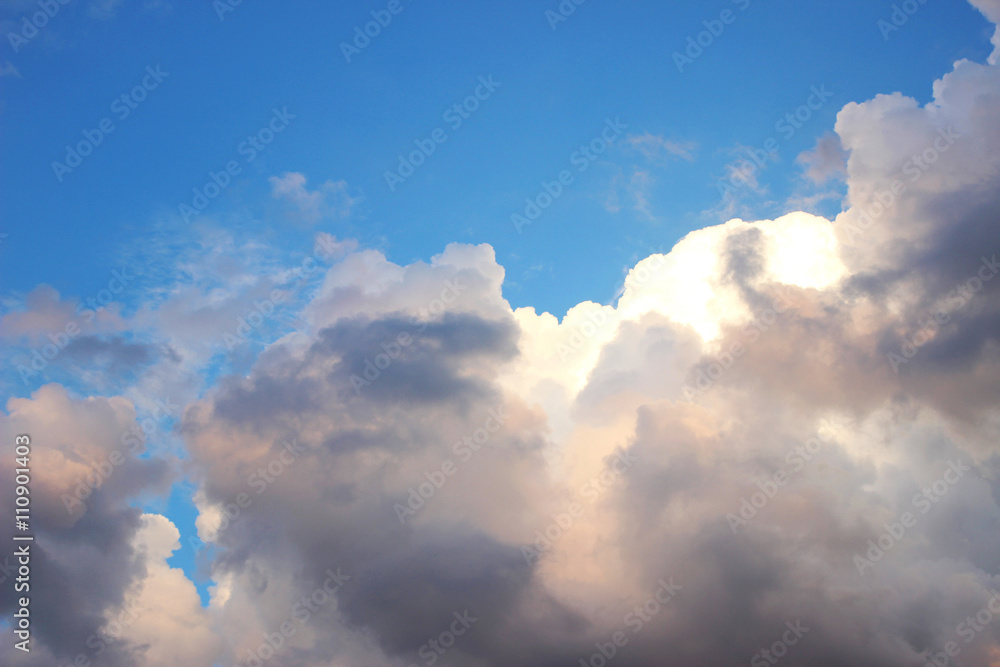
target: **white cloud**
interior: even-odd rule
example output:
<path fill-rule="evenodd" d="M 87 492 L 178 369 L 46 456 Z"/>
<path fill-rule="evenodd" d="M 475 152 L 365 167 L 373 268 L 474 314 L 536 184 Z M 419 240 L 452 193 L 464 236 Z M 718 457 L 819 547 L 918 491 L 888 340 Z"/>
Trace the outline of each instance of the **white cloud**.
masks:
<path fill-rule="evenodd" d="M 141 518 L 141 526 L 134 539 L 133 545 L 144 564 L 145 569 L 143 577 L 135 581 L 126 593 L 123 609 L 134 610 L 133 618 L 119 635 L 144 649 L 140 665 L 144 667 L 175 667 L 179 665 L 211 665 L 223 648 L 223 639 L 215 628 L 211 616 L 202 605 L 194 585 L 180 569 L 170 567 L 166 562 L 180 546 L 178 530 L 167 518 L 156 514 L 144 514 Z M 110 616 L 119 617 L 122 610 L 115 610 Z"/>
<path fill-rule="evenodd" d="M 627 137 L 623 143 L 627 146 L 638 151 L 652 162 L 663 163 L 667 161 L 672 157 L 679 157 L 688 161 L 693 160 L 697 145 L 692 142 L 668 140 L 661 135 L 654 135 L 648 132 L 641 135 L 632 135 Z"/>
<path fill-rule="evenodd" d="M 990 22 L 996 26 L 992 40 L 994 47 L 994 51 L 991 55 L 989 61 L 991 65 L 997 65 L 1000 54 L 1000 0 L 970 0 L 972 4 L 978 8 Z"/>

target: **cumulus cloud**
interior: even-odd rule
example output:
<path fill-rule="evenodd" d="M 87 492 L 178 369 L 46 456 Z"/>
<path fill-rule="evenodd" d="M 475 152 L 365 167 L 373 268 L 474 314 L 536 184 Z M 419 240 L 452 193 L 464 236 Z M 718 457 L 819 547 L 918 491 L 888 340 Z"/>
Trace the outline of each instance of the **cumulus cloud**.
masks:
<path fill-rule="evenodd" d="M 434 660 L 461 667 L 577 665 L 616 643 L 614 665 L 765 664 L 765 649 L 792 665 L 918 667 L 955 641 L 951 665 L 1000 665 L 1000 623 L 968 623 L 1000 589 L 997 439 L 1000 435 L 1000 236 L 1000 75 L 995 65 L 961 61 L 936 83 L 928 105 L 896 93 L 843 107 L 832 137 L 805 161 L 818 177 L 828 173 L 837 144 L 846 152 L 847 208 L 833 220 L 798 211 L 763 221 L 734 220 L 692 232 L 670 250 L 638 261 L 614 304 L 580 303 L 562 316 L 511 307 L 502 295 L 505 273 L 489 245 L 451 244 L 429 261 L 398 265 L 377 251 L 322 237 L 336 251 L 298 312 L 303 324 L 266 346 L 247 372 L 224 377 L 184 410 L 179 429 L 187 450 L 186 469 L 198 485 L 199 535 L 215 547 L 210 605 L 200 610 L 190 582 L 165 563 L 179 537 L 169 520 L 136 511 L 127 500 L 162 481 L 164 463 L 130 458 L 135 473 L 113 478 L 83 514 L 67 515 L 57 496 L 136 418 L 126 398 L 75 399 L 54 385 L 8 407 L 0 435 L 26 431 L 55 444 L 35 499 L 65 557 L 52 556 L 51 577 L 69 591 L 70 611 L 46 610 L 43 650 L 64 659 L 134 598 L 154 609 L 122 633 L 117 649 L 128 664 L 249 663 L 266 653 L 281 665 L 406 665 Z M 323 187 L 311 192 L 294 172 L 273 181 L 275 193 L 308 214 L 322 211 Z M 179 313 L 207 307 L 202 294 L 169 302 Z M 26 332 L 42 326 L 21 314 L 14 322 Z M 975 3 L 992 19 L 999 7 L 993 0 Z M 60 312 L 47 294 L 42 322 Z"/>
<path fill-rule="evenodd" d="M 213 626 L 210 614 L 202 605 L 195 588 L 180 569 L 170 567 L 166 561 L 179 546 L 180 532 L 167 518 L 154 514 L 143 514 L 132 543 L 137 556 L 144 561 L 145 569 L 143 576 L 134 580 L 125 594 L 123 608 L 130 616 L 121 633 L 122 640 L 143 648 L 142 664 L 147 667 L 173 667 L 179 665 L 210 665 L 221 651 L 224 643 L 220 633 Z"/>
<path fill-rule="evenodd" d="M 139 664 L 145 648 L 123 637 L 121 627 L 128 589 L 146 573 L 146 562 L 132 545 L 141 526 L 140 513 L 130 502 L 140 493 L 164 491 L 171 477 L 169 464 L 162 460 L 141 457 L 145 439 L 131 401 L 122 397 L 76 399 L 58 384 L 43 385 L 31 398 L 8 400 L 5 415 L 0 416 L 0 436 L 10 444 L 18 434 L 31 434 L 31 494 L 32 526 L 36 539 L 31 545 L 31 605 L 35 650 L 27 654 L 13 649 L 14 634 L 7 632 L 0 641 L 7 665 L 46 665 L 70 663 L 82 654 L 85 659 L 113 666 Z M 8 484 L 0 501 L 7 516 L 14 516 L 14 489 Z M 11 455 L 0 462 L 0 474 L 14 480 L 15 459 Z M 12 613 L 15 602 L 13 594 L 2 597 L 4 615 Z M 3 528 L 2 539 L 11 544 L 13 525 Z"/>
<path fill-rule="evenodd" d="M 973 5 L 982 12 L 989 21 L 996 26 L 992 40 L 994 50 L 989 59 L 989 63 L 993 65 L 997 65 L 997 59 L 1000 54 L 1000 3 L 996 0 L 970 0 Z"/>
<path fill-rule="evenodd" d="M 344 637 L 353 664 L 417 660 L 458 611 L 480 619 L 446 654 L 451 665 L 576 665 L 621 630 L 628 641 L 614 660 L 622 665 L 746 662 L 781 639 L 788 623 L 804 629 L 787 662 L 814 665 L 917 665 L 958 637 L 963 619 L 984 607 L 997 586 L 996 494 L 997 362 L 996 232 L 999 83 L 993 66 L 962 61 L 934 87 L 935 101 L 925 106 L 897 94 L 846 106 L 837 117 L 837 138 L 823 141 L 810 164 L 817 177 L 833 173 L 828 149 L 844 145 L 849 208 L 834 221 L 800 212 L 757 223 L 737 220 L 691 233 L 669 253 L 647 257 L 631 271 L 617 304 L 580 304 L 561 319 L 526 307 L 513 312 L 500 293 L 504 274 L 487 246 L 451 246 L 429 264 L 395 265 L 375 250 L 353 252 L 331 269 L 306 312 L 312 334 L 291 336 L 267 350 L 250 376 L 223 384 L 187 412 L 183 428 L 196 468 L 202 471 L 204 512 L 216 514 L 253 484 L 262 489 L 239 519 L 210 535 L 226 554 L 214 565 L 221 586 L 212 606 L 229 628 L 242 628 L 236 658 L 254 647 L 288 602 L 320 587 L 328 569 L 341 566 L 352 578 L 283 652 L 287 665 L 323 664 L 339 654 L 327 637 Z M 989 664 L 1000 649 L 999 626 L 985 629 L 962 652 L 957 664 Z M 636 613 L 666 585 L 678 588 L 669 601 Z M 292 440 L 299 453 L 278 465 Z M 948 320 L 923 331 L 940 311 Z"/>

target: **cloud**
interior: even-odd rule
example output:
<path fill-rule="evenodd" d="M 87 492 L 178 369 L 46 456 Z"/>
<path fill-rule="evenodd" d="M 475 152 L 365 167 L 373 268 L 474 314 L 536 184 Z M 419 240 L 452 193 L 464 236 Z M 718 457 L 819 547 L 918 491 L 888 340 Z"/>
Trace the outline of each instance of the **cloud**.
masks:
<path fill-rule="evenodd" d="M 604 203 L 605 209 L 612 213 L 617 213 L 621 211 L 623 198 L 631 205 L 631 209 L 643 219 L 649 221 L 656 221 L 651 200 L 653 187 L 656 183 L 656 178 L 651 171 L 637 168 L 633 168 L 630 176 L 626 177 L 624 171 L 618 170 L 613 180 Z"/>
<path fill-rule="evenodd" d="M 127 614 L 127 621 L 120 636 L 124 640 L 143 648 L 142 664 L 146 667 L 174 667 L 178 665 L 210 665 L 223 649 L 224 640 L 213 624 L 210 614 L 202 605 L 194 586 L 179 569 L 170 567 L 166 560 L 180 547 L 178 530 L 167 518 L 154 514 L 143 514 L 132 544 L 137 556 L 144 560 L 145 568 L 143 576 L 134 580 L 125 595 L 123 609 Z"/>
<path fill-rule="evenodd" d="M 800 212 L 754 223 L 738 219 L 690 233 L 668 253 L 645 258 L 631 270 L 616 305 L 580 304 L 562 318 L 508 305 L 501 295 L 504 273 L 487 246 L 452 245 L 430 262 L 399 266 L 372 250 L 353 251 L 332 267 L 304 313 L 310 330 L 273 344 L 250 374 L 223 383 L 186 412 L 183 431 L 195 468 L 203 473 L 202 511 L 217 516 L 257 470 L 279 471 L 235 523 L 209 534 L 223 551 L 212 572 L 221 587 L 212 603 L 240 658 L 295 599 L 317 589 L 329 568 L 340 566 L 353 578 L 281 653 L 288 664 L 323 664 L 339 654 L 326 635 L 342 638 L 353 665 L 413 660 L 455 613 L 468 610 L 480 620 L 447 653 L 449 664 L 578 665 L 619 630 L 628 638 L 615 664 L 726 664 L 747 661 L 780 638 L 789 621 L 809 629 L 793 650 L 800 665 L 917 665 L 956 637 L 956 627 L 1000 586 L 995 563 L 1000 544 L 987 527 L 997 515 L 995 440 L 1000 295 L 989 280 L 914 345 L 914 332 L 988 263 L 996 237 L 999 82 L 992 66 L 964 61 L 935 85 L 935 101 L 924 107 L 898 94 L 844 107 L 835 128 L 845 150 L 849 208 L 834 221 Z M 874 218 L 869 207 L 934 146 L 919 176 Z M 683 586 L 669 604 L 645 619 L 634 611 L 666 580 Z M 962 650 L 967 664 L 986 664 L 1000 644 L 992 630 Z M 808 161 L 817 173 L 830 171 L 828 138 Z M 271 465 L 293 439 L 303 451 L 290 462 Z M 484 431 L 491 410 L 505 418 L 495 434 Z M 894 351 L 908 355 L 901 370 L 890 361 Z M 940 490 L 949 469 L 962 476 Z"/>
<path fill-rule="evenodd" d="M 268 340 L 245 370 L 222 376 L 186 407 L 177 429 L 186 446 L 185 469 L 197 485 L 198 533 L 215 546 L 210 605 L 200 610 L 190 583 L 166 564 L 179 536 L 169 520 L 135 510 L 132 500 L 168 478 L 167 463 L 133 456 L 76 515 L 61 509 L 59 494 L 137 420 L 134 403 L 122 397 L 77 399 L 55 384 L 8 403 L 0 438 L 26 431 L 47 444 L 33 498 L 45 530 L 39 578 L 59 586 L 40 600 L 42 655 L 64 660 L 134 597 L 152 606 L 118 641 L 113 657 L 126 664 L 245 662 L 280 631 L 274 665 L 398 665 L 435 659 L 457 667 L 578 665 L 620 635 L 614 665 L 746 664 L 801 627 L 787 664 L 915 666 L 954 641 L 962 650 L 955 664 L 994 665 L 1000 652 L 1000 626 L 985 624 L 969 643 L 958 639 L 1000 586 L 996 441 L 1000 435 L 1000 246 L 1000 70 L 964 59 L 933 85 L 934 101 L 924 105 L 898 93 L 844 106 L 834 127 L 846 159 L 847 208 L 833 220 L 799 211 L 757 222 L 735 219 L 689 233 L 670 250 L 638 261 L 614 304 L 580 303 L 562 316 L 511 306 L 503 297 L 505 273 L 490 245 L 451 244 L 428 262 L 397 264 L 378 251 L 318 236 L 335 254 L 293 308 L 302 325 Z M 236 313 L 235 296 L 272 288 L 288 268 L 275 261 L 236 265 L 223 261 L 234 240 L 219 239 L 207 263 L 191 261 L 186 273 L 222 284 L 178 290 L 138 317 L 143 322 L 162 320 L 163 343 L 183 354 Z M 310 193 L 300 173 L 272 180 L 276 195 L 308 218 L 328 204 L 325 185 Z M 19 336 L 42 330 L 67 312 L 58 296 L 42 290 L 31 308 L 6 321 Z M 804 159 L 817 177 L 831 170 L 832 137 Z M 466 633 L 454 623 L 473 616 Z"/>
<path fill-rule="evenodd" d="M 361 196 L 352 196 L 348 185 L 344 180 L 334 181 L 328 180 L 319 186 L 316 190 L 310 191 L 306 188 L 306 178 L 303 174 L 295 172 L 287 172 L 279 177 L 273 176 L 269 178 L 272 188 L 272 196 L 286 202 L 301 220 L 310 224 L 314 224 L 325 218 L 335 219 L 343 219 L 351 215 L 353 209 L 361 200 Z"/>
<path fill-rule="evenodd" d="M 652 220 L 654 217 L 651 208 L 651 204 L 649 198 L 649 192 L 651 185 L 653 179 L 649 172 L 641 171 L 636 170 L 632 175 L 629 185 L 629 189 L 634 199 L 634 206 L 635 210 L 646 218 Z"/>
<path fill-rule="evenodd" d="M 619 167 L 604 202 L 605 209 L 612 213 L 617 213 L 621 210 L 623 197 L 629 203 L 633 211 L 642 219 L 655 222 L 658 218 L 653 214 L 651 198 L 656 179 L 651 169 L 633 165 L 629 168 L 630 174 L 626 175 L 625 170 Z M 692 162 L 697 145 L 693 143 L 670 140 L 647 132 L 641 135 L 632 135 L 625 138 L 622 144 L 626 149 L 640 153 L 651 166 L 663 168 L 674 158 L 678 157 Z"/>
<path fill-rule="evenodd" d="M 972 4 L 984 14 L 988 21 L 996 26 L 992 40 L 994 50 L 989 59 L 989 63 L 993 65 L 997 65 L 1000 54 L 1000 2 L 997 0 L 970 0 Z"/>
<path fill-rule="evenodd" d="M 18 307 L 10 308 L 0 319 L 0 336 L 10 342 L 19 341 L 34 345 L 52 342 L 48 335 L 57 336 L 65 332 L 67 326 L 79 332 L 109 332 L 122 330 L 126 325 L 120 314 L 120 303 L 112 302 L 102 305 L 94 301 L 88 303 L 77 300 L 63 300 L 59 292 L 47 285 L 41 284 L 26 295 Z"/>
<path fill-rule="evenodd" d="M 87 9 L 90 16 L 97 19 L 104 20 L 109 20 L 115 18 L 119 6 L 123 4 L 124 0 L 91 0 Z"/>
<path fill-rule="evenodd" d="M 115 377 L 149 363 L 163 352 L 153 346 L 125 341 L 118 336 L 105 340 L 90 335 L 71 340 L 65 349 L 66 356 L 74 361 L 101 364 L 106 372 Z"/>
<path fill-rule="evenodd" d="M 666 139 L 661 135 L 654 135 L 648 132 L 641 135 L 631 135 L 625 139 L 624 144 L 629 147 L 640 152 L 650 161 L 656 163 L 664 163 L 672 157 L 678 157 L 690 161 L 694 159 L 694 155 L 697 145 L 692 142 L 685 142 Z"/>
<path fill-rule="evenodd" d="M 0 436 L 12 444 L 17 434 L 31 434 L 31 529 L 36 538 L 31 544 L 31 603 L 34 650 L 29 655 L 13 649 L 14 635 L 6 632 L 0 642 L 0 650 L 10 665 L 45 665 L 70 663 L 82 654 L 93 661 L 99 649 L 103 665 L 135 665 L 141 658 L 144 648 L 121 637 L 118 627 L 109 631 L 109 623 L 116 622 L 126 601 L 126 590 L 145 573 L 146 562 L 134 552 L 133 541 L 140 527 L 140 512 L 131 503 L 141 493 L 164 492 L 171 478 L 170 464 L 157 458 L 142 458 L 144 439 L 132 402 L 122 397 L 75 399 L 61 386 L 49 383 L 27 399 L 10 399 L 0 420 Z M 5 515 L 14 516 L 14 497 L 11 486 L 0 500 Z M 14 480 L 16 464 L 12 456 L 0 462 L 0 474 Z M 12 613 L 14 598 L 8 595 L 1 602 L 4 614 Z M 3 530 L 3 538 L 11 544 L 12 526 Z"/>
<path fill-rule="evenodd" d="M 804 152 L 799 155 L 796 161 L 806 167 L 806 177 L 816 184 L 821 184 L 832 178 L 846 174 L 846 163 L 847 155 L 841 147 L 839 137 L 834 134 L 826 134 L 818 140 L 816 146 L 813 150 Z"/>

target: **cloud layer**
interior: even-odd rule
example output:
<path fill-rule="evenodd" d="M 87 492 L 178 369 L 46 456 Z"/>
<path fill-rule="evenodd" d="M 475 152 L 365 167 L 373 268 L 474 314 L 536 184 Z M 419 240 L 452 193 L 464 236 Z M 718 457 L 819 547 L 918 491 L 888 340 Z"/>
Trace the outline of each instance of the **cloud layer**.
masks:
<path fill-rule="evenodd" d="M 248 364 L 187 403 L 177 425 L 188 459 L 144 456 L 122 438 L 141 420 L 130 398 L 77 398 L 55 383 L 7 404 L 0 437 L 28 432 L 41 443 L 32 503 L 39 515 L 38 578 L 54 588 L 36 594 L 40 658 L 13 655 L 11 665 L 68 663 L 117 622 L 99 664 L 194 664 L 538 666 L 614 665 L 773 664 L 920 666 L 946 650 L 952 665 L 1000 665 L 1000 624 L 990 606 L 1000 586 L 998 458 L 1000 375 L 1000 74 L 994 57 L 987 65 L 963 60 L 936 83 L 926 106 L 898 93 L 843 107 L 834 131 L 809 161 L 817 181 L 838 173 L 831 164 L 843 146 L 848 201 L 835 221 L 796 211 L 770 221 L 735 220 L 690 233 L 668 253 L 649 256 L 631 269 L 616 304 L 581 303 L 563 317 L 510 307 L 502 295 L 504 272 L 489 245 L 452 244 L 428 263 L 392 264 L 382 253 L 321 236 L 325 262 L 293 305 L 299 319 Z M 169 295 L 134 319 L 160 335 L 141 348 L 99 337 L 124 326 L 119 312 L 74 348 L 160 369 L 209 362 L 242 311 L 216 292 L 215 306 L 194 288 Z M 202 609 L 190 581 L 166 563 L 181 536 L 167 519 L 135 509 L 132 499 L 162 490 L 180 469 L 198 485 L 199 538 L 213 546 L 211 603 Z M 329 181 L 310 192 L 301 173 L 272 179 L 275 194 L 311 223 L 351 206 L 345 183 Z M 59 296 L 42 289 L 31 312 L 5 321 L 11 335 L 35 337 L 65 315 Z M 66 503 L 65 495 L 118 449 L 123 460 L 84 504 Z M 233 270 L 254 300 L 288 282 L 273 266 L 255 277 Z M 691 148 L 646 135 L 634 146 L 645 153 L 688 157 Z M 995 23 L 1000 2 L 974 2 Z"/>

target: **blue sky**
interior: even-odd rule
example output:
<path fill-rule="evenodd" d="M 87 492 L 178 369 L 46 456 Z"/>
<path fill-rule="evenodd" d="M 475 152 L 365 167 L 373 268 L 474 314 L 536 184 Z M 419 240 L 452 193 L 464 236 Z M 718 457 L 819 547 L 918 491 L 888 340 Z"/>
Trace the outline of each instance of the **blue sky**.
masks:
<path fill-rule="evenodd" d="M 94 18 L 83 3 L 70 3 L 28 44 L 4 54 L 21 75 L 3 77 L 2 194 L 7 242 L 2 280 L 8 293 L 25 293 L 44 281 L 65 294 L 87 295 L 101 287 L 123 241 L 143 234 L 152 219 L 171 214 L 231 158 L 242 140 L 265 125 L 274 107 L 286 108 L 297 118 L 206 212 L 237 225 L 263 218 L 274 243 L 292 249 L 307 244 L 301 231 L 267 219 L 268 176 L 296 170 L 314 183 L 342 179 L 365 198 L 356 217 L 322 228 L 384 250 L 394 261 L 426 260 L 451 240 L 492 243 L 513 284 L 504 292 L 514 305 L 531 305 L 560 315 L 582 299 L 609 300 L 631 261 L 710 221 L 720 200 L 716 184 L 739 146 L 761 146 L 779 119 L 805 102 L 812 85 L 827 85 L 835 97 L 779 149 L 780 153 L 761 178 L 771 191 L 748 203 L 759 218 L 782 212 L 780 202 L 800 187 L 795 157 L 830 130 L 842 104 L 897 90 L 926 102 L 930 83 L 961 57 L 982 60 L 989 51 L 989 25 L 975 9 L 962 3 L 930 2 L 886 41 L 875 24 L 891 14 L 891 3 L 779 4 L 753 1 L 747 6 L 729 2 L 668 6 L 661 3 L 585 3 L 553 30 L 543 12 L 559 3 L 406 3 L 381 34 L 347 64 L 339 45 L 385 4 L 312 2 L 287 10 L 247 1 L 219 19 L 209 2 L 146 8 L 140 3 L 120 3 L 112 17 Z M 620 117 L 631 134 L 651 134 L 696 146 L 691 157 L 653 164 L 626 148 L 611 149 L 523 234 L 517 234 L 509 217 L 568 165 L 573 150 L 595 138 L 607 117 Z M 384 172 L 436 127 L 449 128 L 449 140 L 395 193 L 385 185 Z M 50 163 L 107 116 L 117 128 L 80 167 L 57 182 Z M 737 19 L 681 74 L 671 56 L 728 7 Z M 473 92 L 480 75 L 491 75 L 502 85 L 455 131 L 441 114 Z M 146 66 L 159 66 L 170 75 L 121 122 L 110 103 L 142 81 Z M 626 183 L 635 169 L 648 171 L 652 217 L 636 211 Z M 620 211 L 609 211 L 605 201 L 613 189 L 620 189 Z M 15 252 L 17 248 L 44 248 L 45 252 Z"/>
<path fill-rule="evenodd" d="M 475 270 L 473 313 L 499 312 L 489 289 L 497 284 L 511 311 L 527 306 L 566 319 L 562 325 L 518 315 L 527 350 L 552 343 L 550 326 L 577 327 L 567 312 L 587 301 L 613 306 L 632 280 L 623 318 L 641 311 L 642 280 L 629 271 L 650 254 L 667 253 L 686 235 L 733 220 L 765 221 L 799 211 L 832 220 L 851 215 L 848 191 L 870 194 L 876 174 L 892 176 L 897 155 L 866 161 L 881 139 L 909 129 L 889 94 L 900 93 L 929 114 L 945 106 L 934 89 L 959 61 L 988 62 L 995 26 L 969 2 L 927 0 L 905 19 L 894 2 L 784 3 L 732 0 L 693 3 L 511 0 L 503 3 L 405 0 L 287 3 L 154 0 L 15 0 L 0 11 L 0 286 L 4 399 L 62 401 L 39 390 L 53 382 L 81 401 L 127 395 L 139 419 L 152 418 L 139 482 L 118 500 L 167 517 L 179 531 L 181 547 L 167 560 L 192 582 L 202 605 L 208 608 L 218 547 L 203 549 L 194 520 L 227 489 L 210 463 L 216 450 L 194 442 L 212 427 L 192 405 L 225 413 L 229 392 L 245 398 L 240 382 L 266 374 L 306 336 L 356 317 L 390 317 L 426 306 L 428 276 Z M 524 372 L 524 399 L 544 405 L 552 438 L 561 438 L 589 401 L 581 377 L 600 385 L 599 359 L 617 359 L 609 335 L 573 370 Z M 26 380 L 21 370 L 68 321 L 87 335 Z M 283 294 L 279 314 L 234 347 L 223 341 L 275 289 Z M 702 332 L 722 328 L 726 315 L 704 328 L 680 296 L 661 305 L 662 313 Z M 794 284 L 830 290 L 848 269 L 824 258 L 815 274 L 834 276 Z M 109 288 L 116 292 L 110 310 L 94 311 L 93 299 Z M 56 8 L 41 29 L 24 31 L 41 7 Z M 154 397 L 179 401 L 177 413 L 156 415 Z M 872 267 L 845 251 L 844 266 L 860 275 Z M 749 165 L 764 156 L 744 181 L 732 180 L 733 166 Z M 705 256 L 687 247 L 688 279 Z M 839 141 L 855 137 L 850 173 Z M 389 295 L 386 275 L 414 284 Z M 11 403 L 5 418 L 18 419 L 29 403 Z M 66 151 L 96 143 L 76 164 Z M 492 247 L 494 259 L 466 247 L 454 243 Z M 169 461 L 174 477 L 159 477 L 159 461 Z M 744 313 L 745 303 L 707 308 Z M 834 130 L 839 117 L 865 121 Z M 316 248 L 335 247 L 331 260 L 321 259 Z M 314 257 L 322 271 L 299 272 Z M 680 333 L 669 349 L 688 349 Z"/>

